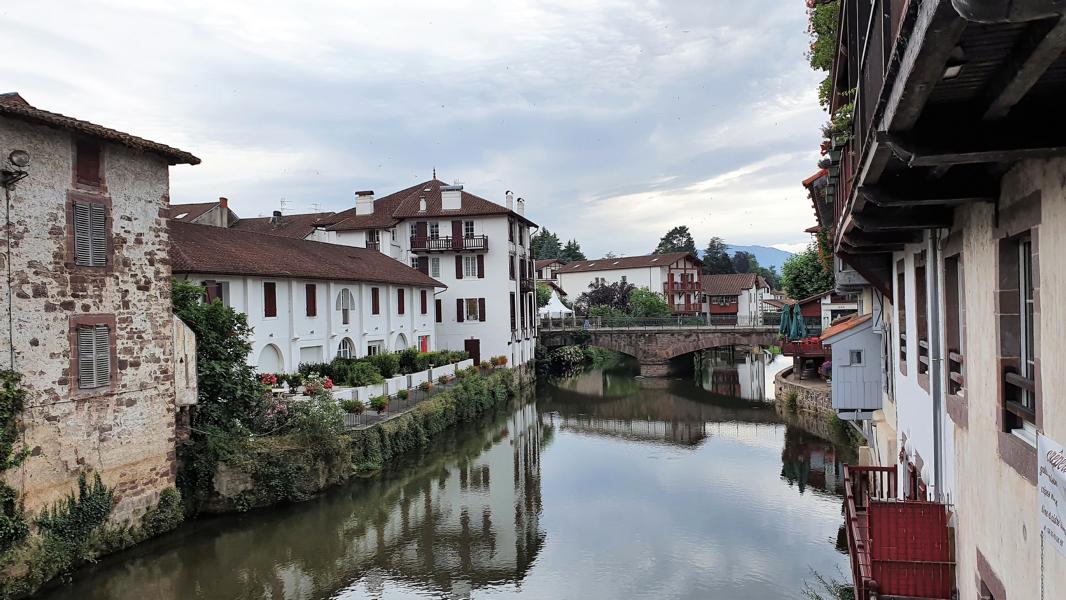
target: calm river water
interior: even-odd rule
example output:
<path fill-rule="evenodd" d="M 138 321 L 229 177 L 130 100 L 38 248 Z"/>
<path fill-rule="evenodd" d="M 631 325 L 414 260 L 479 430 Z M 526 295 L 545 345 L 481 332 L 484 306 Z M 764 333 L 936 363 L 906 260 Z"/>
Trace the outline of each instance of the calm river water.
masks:
<path fill-rule="evenodd" d="M 537 398 L 475 426 L 459 430 L 376 477 L 358 481 L 300 505 L 196 522 L 149 544 L 106 560 L 45 597 L 114 600 L 383 598 L 669 599 L 759 600 L 797 598 L 812 569 L 835 576 L 847 559 L 837 548 L 841 522 L 839 488 L 843 470 L 833 445 L 782 419 L 771 406 L 736 397 L 764 397 L 776 366 L 757 357 L 721 355 L 691 379 L 637 380 L 633 366 L 622 364 L 539 386 Z"/>

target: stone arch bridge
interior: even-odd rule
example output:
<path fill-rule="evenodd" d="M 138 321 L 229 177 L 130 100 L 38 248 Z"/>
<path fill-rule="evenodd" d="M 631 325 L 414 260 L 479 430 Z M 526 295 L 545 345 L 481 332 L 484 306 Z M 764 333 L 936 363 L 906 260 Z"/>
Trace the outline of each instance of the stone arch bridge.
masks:
<path fill-rule="evenodd" d="M 548 348 L 577 344 L 587 344 L 633 356 L 639 361 L 641 374 L 646 377 L 662 377 L 669 373 L 671 360 L 684 355 L 709 348 L 736 346 L 757 346 L 768 347 L 776 343 L 776 326 L 699 325 L 695 326 L 658 327 L 591 327 L 587 329 L 577 327 L 553 329 L 541 328 L 538 334 L 541 344 Z"/>

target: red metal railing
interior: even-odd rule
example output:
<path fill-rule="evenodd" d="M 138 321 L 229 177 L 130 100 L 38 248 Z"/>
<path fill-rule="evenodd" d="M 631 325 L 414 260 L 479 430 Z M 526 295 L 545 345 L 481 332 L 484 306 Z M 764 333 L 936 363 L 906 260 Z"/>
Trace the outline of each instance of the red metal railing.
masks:
<path fill-rule="evenodd" d="M 823 346 L 820 338 L 813 337 L 798 340 L 784 341 L 781 346 L 782 353 L 787 356 L 816 356 L 821 355 L 826 357 L 831 356 L 831 351 Z"/>
<path fill-rule="evenodd" d="M 898 499 L 896 467 L 856 466 L 845 465 L 845 514 L 848 543 L 856 600 L 868 600 L 883 596 L 894 596 L 930 599 L 951 599 L 955 586 L 954 561 L 946 508 L 942 503 Z"/>

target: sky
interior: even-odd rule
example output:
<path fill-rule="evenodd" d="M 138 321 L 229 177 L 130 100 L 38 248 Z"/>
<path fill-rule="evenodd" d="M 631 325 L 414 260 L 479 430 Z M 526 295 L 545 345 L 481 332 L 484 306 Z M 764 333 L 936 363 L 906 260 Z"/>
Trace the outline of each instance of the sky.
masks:
<path fill-rule="evenodd" d="M 760 244 L 795 250 L 805 246 L 814 215 L 800 182 L 815 171 L 824 114 L 817 102 L 818 75 L 808 67 L 805 3 L 801 0 L 620 0 L 276 1 L 41 0 L 0 4 L 0 52 L 5 58 L 0 91 L 18 91 L 31 104 L 178 147 L 202 158 L 202 165 L 171 168 L 171 203 L 206 202 L 225 196 L 239 216 L 350 208 L 357 190 L 374 189 L 378 197 L 431 178 L 463 183 L 465 190 L 501 203 L 508 189 L 526 200 L 526 216 L 565 239 L 577 238 L 587 255 L 648 253 L 671 226 L 688 224 L 700 249 L 712 235 L 737 245 Z"/>

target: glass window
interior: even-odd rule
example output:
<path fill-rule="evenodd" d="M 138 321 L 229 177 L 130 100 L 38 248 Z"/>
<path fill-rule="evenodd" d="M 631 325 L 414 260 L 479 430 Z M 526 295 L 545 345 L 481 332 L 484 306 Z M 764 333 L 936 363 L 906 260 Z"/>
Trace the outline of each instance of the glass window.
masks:
<path fill-rule="evenodd" d="M 465 256 L 463 260 L 464 272 L 464 277 L 477 277 L 477 261 L 476 256 Z"/>
<path fill-rule="evenodd" d="M 1034 310 L 1034 295 L 1032 264 L 1032 243 L 1031 238 L 1024 238 L 1018 243 L 1019 253 L 1019 275 L 1021 332 L 1020 339 L 1020 361 L 1022 376 L 1031 381 L 1035 379 Z M 1022 403 L 1025 408 L 1035 411 L 1035 394 L 1030 390 L 1023 390 L 1021 397 Z M 1035 433 L 1035 425 L 1027 420 L 1023 424 L 1026 430 Z"/>
<path fill-rule="evenodd" d="M 440 257 L 434 257 L 430 259 L 430 273 L 431 277 L 438 278 L 441 276 L 440 261 Z"/>
<path fill-rule="evenodd" d="M 348 338 L 344 338 L 340 343 L 337 355 L 338 357 L 348 359 L 355 358 L 355 349 L 353 341 Z"/>
<path fill-rule="evenodd" d="M 863 354 L 862 350 L 851 350 L 849 354 L 849 365 L 863 365 Z"/>
<path fill-rule="evenodd" d="M 474 221 L 464 221 L 464 237 L 470 238 L 474 236 Z"/>
<path fill-rule="evenodd" d="M 464 300 L 465 312 L 465 321 L 479 321 L 479 307 L 478 299 L 474 298 L 468 298 Z"/>
<path fill-rule="evenodd" d="M 435 222 L 430 222 L 428 226 L 428 235 L 430 239 L 439 239 L 439 223 Z"/>

